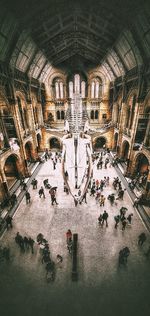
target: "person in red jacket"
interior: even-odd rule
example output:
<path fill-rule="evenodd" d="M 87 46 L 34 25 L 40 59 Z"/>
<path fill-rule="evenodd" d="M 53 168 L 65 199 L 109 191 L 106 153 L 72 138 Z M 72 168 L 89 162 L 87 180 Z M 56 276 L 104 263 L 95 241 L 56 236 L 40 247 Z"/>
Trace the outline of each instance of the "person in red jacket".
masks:
<path fill-rule="evenodd" d="M 72 239 L 72 233 L 70 229 L 68 229 L 68 231 L 66 233 L 67 245 Z"/>

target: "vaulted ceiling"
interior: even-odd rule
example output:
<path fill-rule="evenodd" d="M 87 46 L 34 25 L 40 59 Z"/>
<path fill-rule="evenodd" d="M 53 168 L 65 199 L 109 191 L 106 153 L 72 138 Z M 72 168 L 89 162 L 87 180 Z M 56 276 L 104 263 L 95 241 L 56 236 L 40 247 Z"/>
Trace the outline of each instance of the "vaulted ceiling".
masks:
<path fill-rule="evenodd" d="M 150 45 L 149 39 L 150 31 L 150 0 L 128 0 L 124 1 L 120 0 L 25 0 L 1 0 L 2 5 L 8 11 L 12 13 L 17 22 L 17 29 L 16 33 L 12 35 L 11 48 L 7 54 L 7 60 L 10 59 L 10 65 L 15 64 L 18 69 L 25 70 L 35 77 L 39 78 L 42 72 L 48 68 L 48 63 L 53 66 L 73 69 L 82 68 L 90 68 L 95 66 L 102 65 L 109 74 L 111 78 L 122 75 L 131 68 L 139 65 L 149 58 L 150 47 L 145 47 Z M 24 64 L 20 65 L 21 55 L 24 59 Z M 29 39 L 35 42 L 35 46 L 31 43 L 29 43 Z M 20 58 L 16 58 L 18 52 Z M 14 23 L 11 27 L 15 28 Z M 41 57 L 41 54 L 46 57 Z"/>
<path fill-rule="evenodd" d="M 58 65 L 73 56 L 80 56 L 98 65 L 112 46 L 125 26 L 131 22 L 135 12 L 139 10 L 140 4 L 141 1 L 128 0 L 124 1 L 114 0 L 95 0 L 91 1 L 85 0 L 80 1 L 60 0 L 21 0 L 8 1 L 8 5 L 15 14 L 23 28 L 28 28 L 35 42 L 53 65 Z"/>

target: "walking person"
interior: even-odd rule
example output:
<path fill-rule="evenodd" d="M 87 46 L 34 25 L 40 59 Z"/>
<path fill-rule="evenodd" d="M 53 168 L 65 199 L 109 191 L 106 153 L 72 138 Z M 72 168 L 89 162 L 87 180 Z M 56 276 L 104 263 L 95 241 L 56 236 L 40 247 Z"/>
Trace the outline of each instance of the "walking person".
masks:
<path fill-rule="evenodd" d="M 116 216 L 114 216 L 115 224 L 115 229 L 117 229 L 120 219 L 120 216 L 118 215 Z"/>
<path fill-rule="evenodd" d="M 29 192 L 27 190 L 25 194 L 26 200 L 26 204 L 30 203 L 31 201 L 31 197 Z"/>
<path fill-rule="evenodd" d="M 145 242 L 147 238 L 144 232 L 142 233 L 138 236 L 138 245 L 142 246 L 144 242 Z"/>
<path fill-rule="evenodd" d="M 54 202 L 57 206 L 58 204 L 56 198 L 56 190 L 50 190 L 51 200 L 51 205 L 54 205 Z"/>
<path fill-rule="evenodd" d="M 102 227 L 103 218 L 103 215 L 101 213 L 98 218 L 99 223 Z"/>
<path fill-rule="evenodd" d="M 104 222 L 106 223 L 106 227 L 108 227 L 108 220 L 107 222 L 108 218 L 108 213 L 106 211 L 106 209 L 102 215 L 102 224 L 103 226 Z"/>
<path fill-rule="evenodd" d="M 127 223 L 126 219 L 125 217 L 122 221 L 122 231 L 124 231 L 126 227 Z"/>
<path fill-rule="evenodd" d="M 30 249 L 29 248 L 29 239 L 25 236 L 23 240 L 24 240 L 24 245 L 26 250 Z"/>
<path fill-rule="evenodd" d="M 12 218 L 9 214 L 6 219 L 6 226 L 8 231 L 9 227 L 12 228 L 13 228 L 12 223 Z"/>
<path fill-rule="evenodd" d="M 34 247 L 33 249 L 34 244 L 34 240 L 30 237 L 28 240 L 28 243 L 31 249 L 32 255 L 34 252 Z"/>
<path fill-rule="evenodd" d="M 105 198 L 104 195 L 101 195 L 100 198 L 100 206 L 104 206 L 105 202 Z"/>
<path fill-rule="evenodd" d="M 129 214 L 127 218 L 129 226 L 130 224 L 131 226 L 132 221 L 133 213 Z"/>
<path fill-rule="evenodd" d="M 72 233 L 70 229 L 68 229 L 68 231 L 66 233 L 66 242 L 68 243 L 69 240 L 72 240 Z"/>
<path fill-rule="evenodd" d="M 42 186 L 39 191 L 39 197 L 41 198 L 43 196 L 45 198 L 44 188 Z"/>

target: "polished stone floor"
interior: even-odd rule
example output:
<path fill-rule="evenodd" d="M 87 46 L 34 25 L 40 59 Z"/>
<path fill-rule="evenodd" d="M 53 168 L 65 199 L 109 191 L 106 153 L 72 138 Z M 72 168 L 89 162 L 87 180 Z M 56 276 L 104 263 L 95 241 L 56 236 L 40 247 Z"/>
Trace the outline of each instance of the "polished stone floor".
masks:
<path fill-rule="evenodd" d="M 96 203 L 95 198 L 87 194 L 87 204 L 82 204 L 75 208 L 72 197 L 63 192 L 63 182 L 61 174 L 61 164 L 58 162 L 56 170 L 53 170 L 52 162 L 49 160 L 42 165 L 37 177 L 39 189 L 44 178 L 48 178 L 51 185 L 58 187 L 57 197 L 59 206 L 51 206 L 50 196 L 47 189 L 45 198 L 39 199 L 38 190 L 34 190 L 30 186 L 31 200 L 30 205 L 26 205 L 25 198 L 22 201 L 13 218 L 13 229 L 6 232 L 1 239 L 0 245 L 9 245 L 11 249 L 11 258 L 10 263 L 0 262 L 0 314 L 3 316 L 9 315 L 22 316 L 46 316 L 50 315 L 55 316 L 65 315 L 78 316 L 89 316 L 130 315 L 145 316 L 149 314 L 150 308 L 150 301 L 149 297 L 150 287 L 150 261 L 144 254 L 147 250 L 150 240 L 149 234 L 137 212 L 132 206 L 132 202 L 127 192 L 125 192 L 124 201 L 118 201 L 118 205 L 110 206 L 109 201 L 106 199 L 105 207 L 101 207 Z M 41 257 L 39 251 L 39 246 L 35 244 L 35 250 L 33 255 L 30 251 L 23 254 L 20 251 L 14 240 L 15 235 L 18 230 L 23 235 L 31 236 L 34 240 L 40 231 L 48 239 L 53 260 L 56 261 L 56 256 L 59 252 L 63 257 L 63 262 L 62 267 L 57 267 L 55 281 L 52 283 L 46 283 L 45 269 L 41 262 Z M 66 248 L 66 238 L 65 233 L 69 227 L 73 233 L 78 233 L 78 270 L 79 274 L 77 283 L 71 280 L 71 258 Z M 133 221 L 132 225 L 127 227 L 125 231 L 121 231 L 121 226 L 116 230 L 114 227 L 114 215 L 118 214 L 118 210 L 122 205 L 128 207 L 128 212 L 133 212 Z M 110 185 L 104 188 L 104 195 L 106 196 L 113 191 L 112 183 L 113 177 L 117 176 L 115 169 L 112 167 L 105 170 L 96 170 L 96 166 L 94 166 L 94 177 L 99 179 L 109 175 L 110 179 Z M 118 268 L 118 251 L 125 246 L 129 246 L 131 253 L 128 260 L 127 267 L 122 267 Z M 109 214 L 108 227 L 100 227 L 97 220 L 99 213 L 106 209 Z M 137 243 L 137 237 L 141 232 L 145 232 L 147 236 L 147 241 L 140 249 Z"/>

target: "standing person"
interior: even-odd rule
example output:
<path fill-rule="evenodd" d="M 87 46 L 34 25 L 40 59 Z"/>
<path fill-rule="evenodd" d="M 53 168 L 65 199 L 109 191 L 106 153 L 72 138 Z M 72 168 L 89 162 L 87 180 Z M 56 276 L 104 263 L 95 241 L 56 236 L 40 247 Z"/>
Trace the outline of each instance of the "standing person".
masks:
<path fill-rule="evenodd" d="M 122 231 L 125 230 L 127 223 L 126 219 L 125 217 L 122 221 Z"/>
<path fill-rule="evenodd" d="M 39 195 L 40 199 L 42 195 L 45 199 L 45 197 L 44 188 L 42 186 L 39 191 Z"/>
<path fill-rule="evenodd" d="M 6 226 L 8 230 L 9 226 L 11 227 L 9 228 L 13 228 L 12 223 L 12 218 L 9 214 L 6 219 Z"/>
<path fill-rule="evenodd" d="M 68 231 L 66 233 L 66 239 L 67 245 L 69 241 L 72 240 L 72 233 L 70 229 L 68 229 Z"/>
<path fill-rule="evenodd" d="M 35 188 L 35 178 L 34 178 L 31 183 L 31 184 L 34 190 Z"/>
<path fill-rule="evenodd" d="M 132 213 L 128 215 L 127 219 L 129 224 L 131 225 L 133 213 Z"/>
<path fill-rule="evenodd" d="M 26 236 L 23 238 L 24 242 L 25 249 L 29 249 L 29 240 Z"/>
<path fill-rule="evenodd" d="M 108 217 L 108 213 L 106 211 L 106 209 L 102 215 L 102 225 L 103 225 L 105 221 L 106 223 L 106 227 L 108 227 L 108 220 L 107 222 Z"/>
<path fill-rule="evenodd" d="M 37 189 L 37 185 L 38 183 L 37 179 L 34 179 L 33 189 Z"/>
<path fill-rule="evenodd" d="M 142 233 L 138 236 L 138 245 L 142 246 L 143 244 L 146 240 L 147 239 L 145 233 L 144 232 Z"/>
<path fill-rule="evenodd" d="M 108 175 L 106 179 L 106 184 L 109 185 L 109 181 L 110 179 Z"/>
<path fill-rule="evenodd" d="M 118 215 L 114 217 L 115 223 L 115 228 L 117 229 L 120 219 L 120 216 Z"/>
<path fill-rule="evenodd" d="M 53 160 L 53 170 L 57 169 L 56 168 L 56 161 Z"/>
<path fill-rule="evenodd" d="M 72 254 L 72 248 L 73 244 L 72 239 L 69 239 L 68 243 L 67 244 L 67 248 L 69 252 L 69 254 Z"/>
<path fill-rule="evenodd" d="M 49 192 L 51 196 L 51 203 L 53 206 L 54 202 L 57 206 L 58 204 L 56 198 L 56 190 L 50 190 Z"/>
<path fill-rule="evenodd" d="M 31 249 L 32 255 L 34 252 L 34 247 L 33 249 L 34 244 L 34 240 L 30 237 L 28 240 L 28 243 Z"/>
<path fill-rule="evenodd" d="M 103 217 L 103 215 L 101 213 L 98 218 L 99 224 L 102 225 Z"/>
<path fill-rule="evenodd" d="M 104 206 L 105 202 L 105 198 L 104 195 L 101 195 L 100 198 L 100 206 Z"/>
<path fill-rule="evenodd" d="M 30 203 L 31 199 L 30 201 L 31 197 L 30 194 L 27 190 L 25 194 L 26 200 L 26 204 Z"/>

